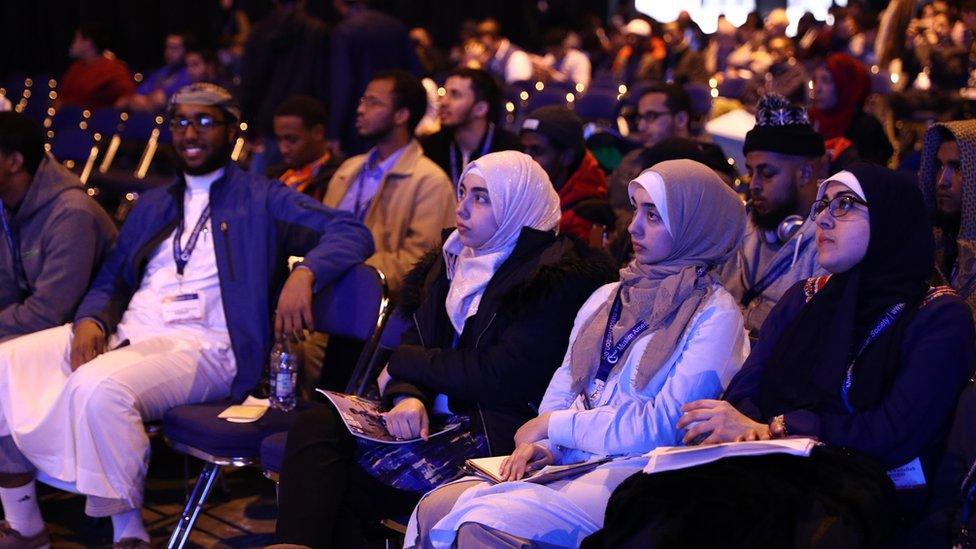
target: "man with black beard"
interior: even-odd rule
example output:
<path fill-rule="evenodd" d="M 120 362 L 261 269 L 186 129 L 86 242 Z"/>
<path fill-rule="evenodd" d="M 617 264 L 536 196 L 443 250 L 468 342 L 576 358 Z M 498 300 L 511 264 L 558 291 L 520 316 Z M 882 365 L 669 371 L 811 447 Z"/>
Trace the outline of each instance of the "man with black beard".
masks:
<path fill-rule="evenodd" d="M 34 547 L 43 545 L 47 537 L 34 494 L 34 475 L 37 470 L 87 496 L 86 514 L 112 518 L 115 547 L 150 547 L 141 514 L 143 483 L 148 466 L 149 442 L 142 422 L 158 420 L 173 406 L 228 398 L 240 402 L 258 383 L 275 337 L 299 337 L 313 324 L 310 297 L 374 251 L 369 232 L 351 215 L 326 207 L 280 183 L 242 171 L 229 158 L 238 133 L 240 111 L 226 89 L 202 83 L 184 87 L 171 98 L 168 115 L 182 173 L 169 185 L 142 193 L 123 226 L 115 245 L 77 311 L 74 323 L 19 337 L 0 346 L 0 496 L 8 522 L 0 523 L 0 547 Z M 305 258 L 289 274 L 286 259 L 292 255 Z"/>
<path fill-rule="evenodd" d="M 933 215 L 937 248 L 936 269 L 943 279 L 935 282 L 950 284 L 971 307 L 976 306 L 976 278 L 976 121 L 967 120 L 934 124 L 927 131 L 924 137 L 922 160 L 919 172 L 919 182 Z"/>
<path fill-rule="evenodd" d="M 757 104 L 756 126 L 748 132 L 743 146 L 750 180 L 749 191 L 749 219 L 743 241 L 736 256 L 727 263 L 722 273 L 723 284 L 740 302 L 749 334 L 756 337 L 769 312 L 786 291 L 798 281 L 826 273 L 816 261 L 815 226 L 809 215 L 812 204 L 816 198 L 819 182 L 826 175 L 827 163 L 823 138 L 814 131 L 803 108 L 791 104 L 779 94 L 767 94 Z"/>
<path fill-rule="evenodd" d="M 383 272 L 392 291 L 398 291 L 407 273 L 424 254 L 438 245 L 444 228 L 453 226 L 456 203 L 454 191 L 446 175 L 425 153 L 413 134 L 427 107 L 427 94 L 419 79 L 404 71 L 392 70 L 375 73 L 364 91 L 356 112 L 356 128 L 360 138 L 373 145 L 368 152 L 348 159 L 338 169 L 329 184 L 324 200 L 326 205 L 353 213 L 372 232 L 377 252 L 366 261 Z"/>
<path fill-rule="evenodd" d="M 425 154 L 447 173 L 456 189 L 460 175 L 467 164 L 488 153 L 506 150 L 522 150 L 519 138 L 496 123 L 500 116 L 502 93 L 498 84 L 490 74 L 483 70 L 470 68 L 458 68 L 447 75 L 444 86 L 445 94 L 439 100 L 438 114 L 442 130 L 420 139 Z"/>

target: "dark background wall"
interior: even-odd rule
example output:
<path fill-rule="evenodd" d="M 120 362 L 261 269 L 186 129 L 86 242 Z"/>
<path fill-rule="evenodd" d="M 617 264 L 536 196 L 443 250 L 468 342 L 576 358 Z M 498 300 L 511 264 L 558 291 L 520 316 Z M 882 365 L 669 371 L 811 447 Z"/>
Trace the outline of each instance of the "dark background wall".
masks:
<path fill-rule="evenodd" d="M 60 75 L 70 63 L 67 53 L 75 29 L 81 21 L 96 20 L 110 29 L 111 49 L 135 70 L 143 70 L 160 65 L 164 36 L 170 32 L 190 32 L 203 42 L 214 42 L 229 17 L 215 0 L 0 0 L 0 77 L 15 74 Z M 462 20 L 495 17 L 510 36 L 527 47 L 533 47 L 539 39 L 539 27 L 554 21 L 574 25 L 588 12 L 605 19 L 610 0 L 551 0 L 544 2 L 529 0 L 375 0 L 373 4 L 402 18 L 407 24 L 427 27 L 437 42 L 445 47 L 455 40 Z M 273 8 L 272 0 L 239 0 L 235 3 L 255 22 Z M 338 18 L 330 0 L 307 0 L 307 11 L 333 24 Z"/>

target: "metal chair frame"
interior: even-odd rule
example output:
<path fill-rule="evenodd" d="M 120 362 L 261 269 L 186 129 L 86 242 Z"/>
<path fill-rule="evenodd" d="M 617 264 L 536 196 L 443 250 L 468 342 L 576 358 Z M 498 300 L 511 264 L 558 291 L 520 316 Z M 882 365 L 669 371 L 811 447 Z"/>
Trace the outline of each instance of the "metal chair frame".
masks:
<path fill-rule="evenodd" d="M 182 548 L 186 546 L 193 528 L 220 474 L 221 467 L 238 467 L 259 466 L 260 457 L 215 456 L 194 447 L 173 441 L 164 435 L 164 439 L 174 450 L 203 461 L 205 465 L 198 478 L 167 544 L 167 549 Z M 369 376 L 363 370 L 371 365 L 372 357 L 378 346 L 381 333 L 391 313 L 389 290 L 386 277 L 381 270 L 371 266 L 367 266 L 377 274 L 381 291 L 376 321 L 365 341 L 365 345 L 354 368 L 348 387 L 355 386 L 360 376 Z"/>

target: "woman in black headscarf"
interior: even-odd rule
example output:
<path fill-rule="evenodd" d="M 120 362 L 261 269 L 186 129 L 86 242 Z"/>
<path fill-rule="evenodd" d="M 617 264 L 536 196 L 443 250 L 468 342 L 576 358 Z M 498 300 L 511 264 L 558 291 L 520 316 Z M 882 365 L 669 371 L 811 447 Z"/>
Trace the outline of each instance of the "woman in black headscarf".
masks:
<path fill-rule="evenodd" d="M 808 460 L 778 456 L 730 459 L 686 470 L 649 475 L 636 475 L 620 486 L 608 506 L 604 533 L 590 542 L 598 546 L 635 539 L 654 545 L 663 529 L 685 541 L 770 542 L 810 545 L 803 526 L 827 516 L 865 538 L 883 539 L 891 534 L 882 524 L 893 525 L 884 507 L 895 508 L 885 470 L 899 488 L 915 488 L 913 497 L 901 497 L 903 512 L 912 512 L 942 448 L 949 419 L 959 394 L 971 373 L 974 355 L 974 328 L 967 305 L 948 287 L 930 288 L 925 282 L 932 269 L 934 245 L 922 197 L 910 176 L 873 165 L 858 163 L 824 181 L 811 213 L 817 224 L 818 261 L 832 274 L 799 283 L 786 293 L 764 322 L 762 336 L 721 402 L 707 399 L 687 404 L 677 426 L 688 429 L 683 442 L 717 443 L 799 436 L 815 437 L 827 445 Z M 873 495 L 847 507 L 838 502 L 855 493 Z M 713 528 L 715 516 L 732 517 L 727 528 Z M 644 519 L 634 523 L 632 511 L 639 500 Z M 611 530 L 614 516 L 630 526 Z M 822 510 L 815 520 L 807 513 L 814 508 Z M 754 497 L 767 498 L 760 506 Z M 849 516 L 856 507 L 861 516 Z"/>

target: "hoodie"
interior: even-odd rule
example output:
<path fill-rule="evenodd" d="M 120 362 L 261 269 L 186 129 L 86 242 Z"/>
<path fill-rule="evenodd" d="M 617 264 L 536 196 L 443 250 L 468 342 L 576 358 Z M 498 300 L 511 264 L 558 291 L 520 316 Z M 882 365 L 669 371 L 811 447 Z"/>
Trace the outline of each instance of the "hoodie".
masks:
<path fill-rule="evenodd" d="M 41 162 L 23 201 L 17 210 L 5 212 L 21 254 L 22 270 L 19 274 L 6 238 L 0 248 L 0 341 L 21 335 L 53 327 L 70 321 L 95 272 L 117 234 L 115 224 L 102 208 L 86 194 L 79 179 L 49 156 Z"/>
<path fill-rule="evenodd" d="M 976 120 L 967 120 L 934 124 L 928 128 L 924 136 L 921 166 L 919 170 L 919 184 L 928 207 L 933 214 L 936 210 L 936 188 L 939 169 L 937 158 L 937 153 L 942 141 L 939 128 L 944 128 L 953 134 L 959 147 L 961 167 L 963 177 L 961 221 L 957 235 L 948 234 L 940 227 L 934 228 L 937 247 L 936 267 L 943 277 L 976 312 Z"/>

